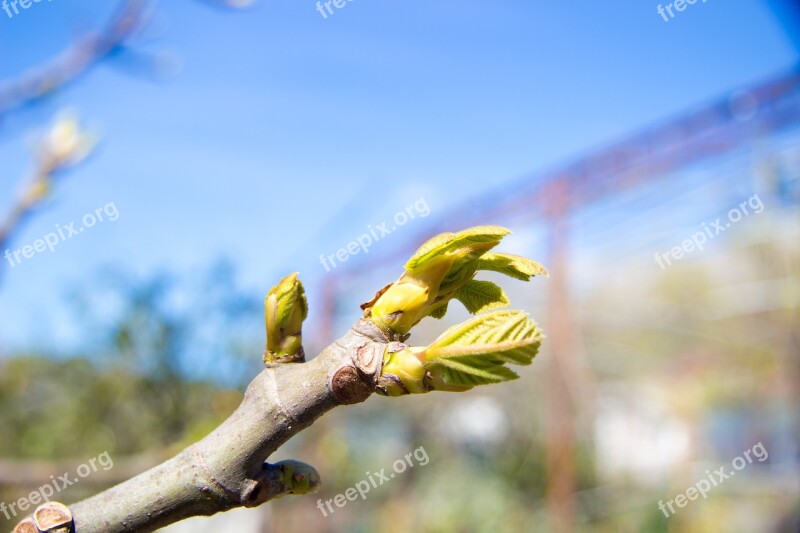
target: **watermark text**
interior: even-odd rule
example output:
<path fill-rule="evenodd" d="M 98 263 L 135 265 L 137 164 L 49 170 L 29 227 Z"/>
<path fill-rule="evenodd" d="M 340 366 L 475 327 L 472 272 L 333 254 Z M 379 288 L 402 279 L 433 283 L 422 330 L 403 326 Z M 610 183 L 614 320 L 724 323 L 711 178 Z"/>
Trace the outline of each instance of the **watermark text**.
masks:
<path fill-rule="evenodd" d="M 693 5 L 699 0 L 675 0 L 662 7 L 662 4 L 658 4 L 657 9 L 657 13 L 662 17 L 665 22 L 669 22 L 673 18 L 675 18 L 676 14 L 685 11 L 687 5 Z M 706 3 L 707 0 L 701 0 L 702 3 Z M 672 12 L 674 8 L 675 12 Z M 669 19 L 667 16 L 669 13 Z"/>
<path fill-rule="evenodd" d="M 31 7 L 35 3 L 39 3 L 43 0 L 2 0 L 2 3 L 0 3 L 0 7 L 5 11 L 9 18 L 20 13 L 19 9 L 21 8 L 26 10 Z M 52 0 L 46 0 L 49 2 Z"/>
<path fill-rule="evenodd" d="M 366 472 L 366 478 L 359 481 L 352 487 L 330 499 L 324 500 L 318 499 L 317 506 L 324 517 L 335 512 L 334 506 L 342 509 L 347 503 L 359 499 L 366 500 L 368 493 L 395 478 L 397 474 L 403 474 L 407 469 L 415 466 L 414 459 L 419 466 L 426 466 L 429 462 L 429 457 L 424 447 L 420 447 L 409 453 L 402 458 L 397 459 L 392 465 L 393 472 L 387 473 L 385 468 L 373 473 Z"/>
<path fill-rule="evenodd" d="M 681 244 L 670 249 L 663 253 L 655 253 L 654 260 L 662 270 L 672 265 L 672 260 L 678 260 L 694 250 L 702 250 L 706 242 L 720 234 L 745 217 L 751 214 L 748 207 L 757 215 L 764 210 L 764 205 L 757 193 L 727 212 L 727 222 L 718 217 L 714 222 L 702 224 L 702 231 L 695 232 L 689 239 L 685 239 Z"/>
<path fill-rule="evenodd" d="M 430 214 L 430 209 L 427 202 L 423 197 L 401 211 L 397 211 L 392 220 L 394 224 L 390 227 L 390 222 L 367 226 L 367 231 L 332 254 L 328 255 L 322 254 L 319 258 L 322 265 L 328 272 L 337 267 L 337 260 L 341 263 L 346 262 L 351 256 L 361 253 L 368 254 L 371 246 L 375 243 L 417 217 L 424 218 Z"/>
<path fill-rule="evenodd" d="M 759 442 L 750 449 L 746 450 L 742 455 L 735 458 L 731 463 L 733 470 L 726 472 L 725 465 L 714 471 L 706 470 L 707 477 L 699 480 L 695 484 L 665 503 L 662 499 L 658 503 L 658 507 L 668 519 L 678 511 L 674 507 L 683 508 L 690 502 L 696 500 L 699 495 L 706 499 L 710 490 L 721 484 L 726 480 L 735 476 L 736 472 L 740 471 L 753 462 L 754 458 L 761 462 L 765 461 L 769 455 L 763 444 Z"/>
<path fill-rule="evenodd" d="M 82 233 L 87 229 L 107 220 L 111 222 L 116 221 L 119 217 L 119 212 L 114 202 L 110 202 L 104 206 L 96 209 L 93 213 L 88 213 L 81 218 L 82 225 L 77 227 L 75 221 L 62 225 L 56 224 L 53 231 L 36 240 L 32 243 L 15 250 L 5 249 L 4 256 L 12 268 L 18 265 L 24 260 L 32 258 L 35 254 L 47 251 L 53 252 L 56 246 Z"/>
<path fill-rule="evenodd" d="M 96 457 L 89 460 L 86 464 L 82 464 L 76 468 L 76 476 L 66 472 L 59 476 L 51 475 L 49 483 L 43 485 L 29 494 L 9 504 L 0 501 L 0 511 L 9 521 L 20 512 L 23 513 L 36 506 L 49 501 L 51 497 L 96 472 L 101 468 L 106 472 L 115 466 L 107 450 Z"/>

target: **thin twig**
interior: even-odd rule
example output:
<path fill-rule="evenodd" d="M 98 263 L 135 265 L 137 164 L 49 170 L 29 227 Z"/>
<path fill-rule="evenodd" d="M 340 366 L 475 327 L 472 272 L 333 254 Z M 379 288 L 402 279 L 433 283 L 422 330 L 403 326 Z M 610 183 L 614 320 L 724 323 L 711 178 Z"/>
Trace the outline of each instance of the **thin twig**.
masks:
<path fill-rule="evenodd" d="M 93 65 L 113 52 L 141 27 L 146 14 L 147 0 L 127 0 L 110 20 L 106 26 L 100 30 L 86 35 L 61 54 L 41 66 L 33 68 L 16 79 L 0 83 L 0 116 L 14 109 L 31 103 L 70 83 L 83 74 Z"/>

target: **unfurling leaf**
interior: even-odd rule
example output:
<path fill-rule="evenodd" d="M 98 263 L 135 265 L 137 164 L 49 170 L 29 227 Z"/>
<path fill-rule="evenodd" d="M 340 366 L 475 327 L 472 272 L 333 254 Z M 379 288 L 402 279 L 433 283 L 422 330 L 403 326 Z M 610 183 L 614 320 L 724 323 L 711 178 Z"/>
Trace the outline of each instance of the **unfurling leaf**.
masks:
<path fill-rule="evenodd" d="M 442 319 L 446 314 L 448 307 L 448 303 L 446 303 L 435 309 L 431 312 L 429 316 L 436 319 Z"/>
<path fill-rule="evenodd" d="M 543 337 L 537 325 L 524 313 L 517 311 L 494 311 L 448 329 L 429 347 L 411 347 L 392 353 L 386 352 L 378 388 L 381 393 L 392 396 L 414 393 L 423 393 L 435 390 L 460 392 L 479 385 L 508 381 L 518 378 L 517 374 L 504 365 L 508 364 L 529 365 L 537 353 Z"/>
<path fill-rule="evenodd" d="M 434 343 L 425 350 L 425 358 L 434 388 L 440 390 L 450 387 L 469 387 L 480 384 L 494 383 L 516 379 L 517 375 L 503 365 L 508 364 L 529 365 L 537 353 L 543 337 L 537 325 L 524 313 L 517 311 L 495 311 L 450 328 L 443 333 Z"/>
<path fill-rule="evenodd" d="M 510 233 L 508 229 L 498 226 L 478 226 L 456 233 L 443 233 L 432 238 L 422 245 L 406 264 L 405 269 L 412 274 L 428 265 L 435 258 L 448 252 L 452 252 L 460 248 L 474 247 L 479 248 L 489 246 L 489 248 L 499 243 L 502 238 Z"/>
<path fill-rule="evenodd" d="M 495 253 L 486 253 L 478 260 L 478 270 L 486 270 L 498 272 L 525 281 L 529 281 L 531 277 L 539 275 L 549 276 L 547 269 L 540 264 L 527 258 L 515 255 Z"/>
<path fill-rule="evenodd" d="M 298 278 L 298 273 L 292 273 L 281 280 L 279 284 L 272 288 L 268 294 L 267 299 L 274 294 L 277 304 L 277 309 L 276 314 L 278 323 L 284 324 L 289 320 L 290 316 L 295 309 L 299 309 L 300 316 L 304 321 L 307 316 L 308 311 L 307 300 L 304 289 Z"/>
<path fill-rule="evenodd" d="M 479 385 L 491 384 L 514 380 L 519 377 L 515 372 L 504 366 L 495 364 L 491 362 L 478 359 L 466 362 L 459 361 L 455 360 L 443 360 L 432 376 L 436 376 L 441 383 L 439 390 L 454 390 L 459 391 Z"/>
<path fill-rule="evenodd" d="M 472 280 L 463 286 L 454 297 L 462 303 L 471 314 L 476 314 L 507 306 L 509 302 L 508 298 L 500 287 L 493 282 Z"/>
<path fill-rule="evenodd" d="M 434 237 L 421 246 L 405 265 L 406 272 L 394 283 L 390 285 L 369 302 L 362 305 L 366 317 L 388 334 L 401 337 L 426 316 L 443 317 L 448 301 L 459 295 L 465 285 L 471 282 L 478 268 L 480 258 L 499 243 L 511 231 L 498 226 L 479 226 L 456 233 L 446 233 Z M 491 309 L 494 302 L 508 302 L 501 290 L 490 302 L 478 295 L 473 296 L 468 288 L 463 296 L 468 306 L 474 309 Z"/>
<path fill-rule="evenodd" d="M 426 360 L 431 361 L 443 359 L 479 356 L 522 365 L 530 364 L 537 352 L 542 336 L 536 324 L 525 313 L 518 311 L 494 311 L 449 328 L 426 349 Z"/>

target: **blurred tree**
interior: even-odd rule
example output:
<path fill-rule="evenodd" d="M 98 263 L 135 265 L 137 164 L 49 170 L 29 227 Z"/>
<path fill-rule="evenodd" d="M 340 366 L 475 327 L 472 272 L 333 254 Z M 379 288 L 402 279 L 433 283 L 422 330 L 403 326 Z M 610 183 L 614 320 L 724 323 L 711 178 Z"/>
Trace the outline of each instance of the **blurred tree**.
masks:
<path fill-rule="evenodd" d="M 257 369 L 258 361 L 241 359 L 236 353 L 252 353 L 261 342 L 261 334 L 246 336 L 241 331 L 259 331 L 259 302 L 233 285 L 234 273 L 230 265 L 221 261 L 195 282 L 177 283 L 178 276 L 160 275 L 138 281 L 118 272 L 107 272 L 96 285 L 77 291 L 73 299 L 79 322 L 96 324 L 95 337 L 81 354 L 58 359 L 44 354 L 19 354 L 0 363 L 0 457 L 43 460 L 50 465 L 55 458 L 76 458 L 107 450 L 117 461 L 147 453 L 148 460 L 139 462 L 137 471 L 116 468 L 104 481 L 109 483 L 130 477 L 204 435 L 225 419 L 241 400 L 241 387 L 246 377 Z M 22 475 L 10 468 L 0 469 L 0 485 L 12 490 L 0 490 L 0 496 L 10 501 L 47 482 L 54 469 L 28 467 L 37 473 Z"/>

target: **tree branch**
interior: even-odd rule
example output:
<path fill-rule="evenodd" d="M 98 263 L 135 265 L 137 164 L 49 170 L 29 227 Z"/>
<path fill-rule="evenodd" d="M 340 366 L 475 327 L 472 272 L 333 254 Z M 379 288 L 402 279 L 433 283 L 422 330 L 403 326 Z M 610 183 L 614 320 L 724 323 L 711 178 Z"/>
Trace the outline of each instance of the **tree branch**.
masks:
<path fill-rule="evenodd" d="M 472 279 L 478 270 L 498 271 L 527 282 L 532 276 L 548 274 L 544 267 L 524 257 L 489 253 L 509 231 L 497 226 L 483 226 L 437 236 L 427 241 L 405 265 L 405 273 L 362 306 L 364 317 L 346 334 L 310 362 L 302 362 L 301 326 L 307 310 L 303 286 L 294 274 L 288 276 L 269 292 L 264 305 L 267 333 L 266 369 L 251 382 L 238 409 L 210 435 L 161 465 L 74 506 L 39 506 L 32 519 L 23 520 L 15 532 L 75 531 L 82 533 L 148 532 L 192 516 L 206 516 L 237 507 L 253 507 L 286 494 L 314 492 L 320 479 L 312 467 L 291 461 L 271 465 L 263 462 L 283 444 L 333 407 L 363 402 L 374 392 L 394 396 L 442 391 L 463 392 L 480 385 L 505 382 L 519 377 L 506 364 L 529 365 L 538 352 L 542 336 L 536 324 L 520 311 L 492 311 L 450 328 L 428 346 L 408 346 L 398 341 L 407 339 L 410 330 L 426 316 L 442 318 L 451 299 L 458 299 L 473 315 L 508 305 L 508 299 L 497 285 Z"/>
<path fill-rule="evenodd" d="M 274 475 L 265 475 L 264 461 L 287 440 L 310 425 L 323 414 L 338 405 L 360 403 L 372 395 L 385 346 L 391 341 L 370 322 L 360 320 L 353 329 L 310 362 L 267 368 L 251 382 L 238 409 L 210 435 L 158 466 L 111 489 L 71 506 L 76 531 L 80 533 L 98 533 L 150 531 L 192 516 L 206 516 L 238 507 L 254 507 L 283 494 L 274 490 Z"/>
<path fill-rule="evenodd" d="M 94 139 L 82 131 L 78 122 L 74 117 L 63 117 L 57 120 L 40 142 L 36 152 L 35 166 L 32 178 L 25 186 L 22 194 L 4 221 L 0 221 L 0 251 L 6 248 L 14 232 L 20 229 L 24 222 L 49 194 L 55 179 L 59 174 L 83 161 L 92 151 L 96 143 Z"/>
<path fill-rule="evenodd" d="M 119 49 L 141 28 L 147 17 L 149 4 L 155 4 L 155 0 L 125 0 L 105 25 L 99 31 L 88 33 L 47 63 L 31 69 L 17 78 L 0 83 L 0 116 L 10 111 L 33 102 L 69 84 L 81 76 L 93 66 Z M 206 0 L 206 2 L 221 8 L 230 9 L 240 9 L 251 6 L 252 0 Z"/>
<path fill-rule="evenodd" d="M 84 73 L 90 66 L 111 53 L 135 32 L 140 26 L 144 17 L 147 0 L 127 0 L 118 12 L 101 31 L 87 35 L 47 64 L 31 70 L 17 79 L 0 84 L 0 115 L 38 99 L 69 83 Z"/>

